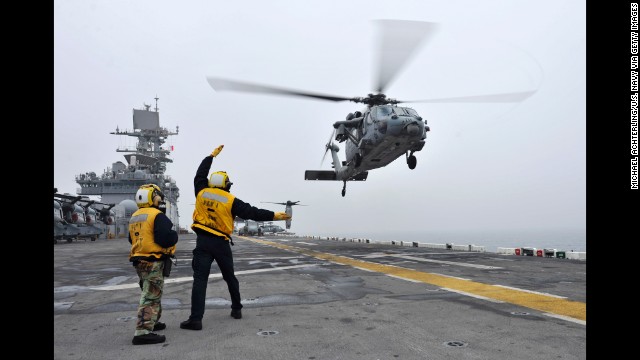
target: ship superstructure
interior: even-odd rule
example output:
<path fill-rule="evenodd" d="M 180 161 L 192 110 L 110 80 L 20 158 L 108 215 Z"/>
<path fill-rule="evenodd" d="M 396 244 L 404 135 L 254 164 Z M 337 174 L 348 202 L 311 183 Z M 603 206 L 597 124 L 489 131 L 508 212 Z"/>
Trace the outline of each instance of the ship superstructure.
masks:
<path fill-rule="evenodd" d="M 115 162 L 99 176 L 94 172 L 89 172 L 75 176 L 75 180 L 80 186 L 78 195 L 99 196 L 102 203 L 109 203 L 118 204 L 114 210 L 120 223 L 116 232 L 120 234 L 127 233 L 126 225 L 130 216 L 137 208 L 134 201 L 135 193 L 141 185 L 151 183 L 158 185 L 164 193 L 167 206 L 166 214 L 173 222 L 174 230 L 179 231 L 179 218 L 177 202 L 179 197 L 179 190 L 174 179 L 165 174 L 167 163 L 174 162 L 168 157 L 174 147 L 165 145 L 166 140 L 170 136 L 179 134 L 177 125 L 174 133 L 160 126 L 156 96 L 156 105 L 154 109 L 150 109 L 150 105 L 144 104 L 144 109 L 133 109 L 133 130 L 122 130 L 116 126 L 116 131 L 109 133 L 115 135 L 137 137 L 136 148 L 118 147 L 115 152 L 123 152 L 126 163 L 119 161 Z"/>

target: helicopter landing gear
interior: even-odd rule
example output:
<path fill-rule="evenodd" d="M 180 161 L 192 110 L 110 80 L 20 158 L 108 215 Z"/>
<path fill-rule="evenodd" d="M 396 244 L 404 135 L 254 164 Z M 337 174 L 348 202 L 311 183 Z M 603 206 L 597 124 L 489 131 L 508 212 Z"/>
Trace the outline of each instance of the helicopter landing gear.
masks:
<path fill-rule="evenodd" d="M 346 181 L 343 181 L 342 197 L 344 197 L 346 193 Z"/>
<path fill-rule="evenodd" d="M 410 169 L 414 169 L 415 168 L 417 164 L 417 160 L 415 156 L 414 157 L 413 152 L 410 153 L 412 154 L 407 153 L 407 162 L 408 166 Z"/>

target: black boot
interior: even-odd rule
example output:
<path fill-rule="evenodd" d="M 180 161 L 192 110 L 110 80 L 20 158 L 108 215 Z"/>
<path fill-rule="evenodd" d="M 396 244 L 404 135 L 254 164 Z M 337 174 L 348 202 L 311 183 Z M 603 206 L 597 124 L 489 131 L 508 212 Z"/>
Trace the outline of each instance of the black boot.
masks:
<path fill-rule="evenodd" d="M 149 334 L 134 336 L 132 342 L 133 345 L 154 344 L 159 343 L 163 343 L 166 339 L 164 335 L 160 335 L 153 333 L 147 333 Z"/>
<path fill-rule="evenodd" d="M 189 319 L 180 323 L 180 327 L 181 329 L 200 330 L 202 329 L 202 324 L 201 320 L 195 320 Z"/>
<path fill-rule="evenodd" d="M 153 328 L 153 332 L 154 331 L 164 330 L 166 328 L 166 324 L 161 322 L 156 322 Z"/>
<path fill-rule="evenodd" d="M 242 318 L 242 314 L 241 309 L 232 309 L 230 316 L 236 319 L 240 319 Z"/>

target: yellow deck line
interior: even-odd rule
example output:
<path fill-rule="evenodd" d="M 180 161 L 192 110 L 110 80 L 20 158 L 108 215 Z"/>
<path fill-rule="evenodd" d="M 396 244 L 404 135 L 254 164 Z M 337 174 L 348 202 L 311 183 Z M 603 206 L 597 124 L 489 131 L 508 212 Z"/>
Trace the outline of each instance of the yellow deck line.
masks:
<path fill-rule="evenodd" d="M 581 320 L 586 322 L 586 303 L 562 299 L 542 294 L 538 294 L 465 280 L 394 266 L 375 263 L 327 253 L 320 252 L 264 240 L 243 237 L 243 239 L 314 257 L 320 259 L 334 262 L 359 268 L 391 275 L 409 280 L 417 281 L 493 299 L 510 303 L 541 311 Z"/>

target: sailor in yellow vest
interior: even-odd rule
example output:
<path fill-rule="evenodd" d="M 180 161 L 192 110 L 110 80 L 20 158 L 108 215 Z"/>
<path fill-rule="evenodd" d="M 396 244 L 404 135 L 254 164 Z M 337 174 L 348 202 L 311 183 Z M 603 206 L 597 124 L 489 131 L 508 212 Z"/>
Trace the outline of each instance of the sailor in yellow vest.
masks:
<path fill-rule="evenodd" d="M 235 217 L 260 221 L 283 220 L 291 219 L 291 216 L 283 212 L 274 212 L 269 210 L 257 208 L 237 198 L 229 192 L 232 184 L 226 172 L 222 171 L 214 172 L 207 178 L 213 160 L 221 151 L 224 145 L 220 145 L 209 155 L 204 158 L 198 168 L 194 180 L 194 187 L 196 198 L 192 228 L 197 235 L 196 246 L 193 251 L 192 267 L 193 271 L 193 281 L 191 297 L 191 313 L 189 318 L 180 324 L 181 329 L 202 330 L 202 320 L 205 309 L 206 291 L 212 262 L 215 260 L 227 285 L 231 300 L 231 317 L 239 320 L 242 316 L 241 309 L 242 307 L 238 281 L 234 273 L 233 256 L 230 245 L 234 245 L 231 237 Z"/>
<path fill-rule="evenodd" d="M 135 200 L 139 209 L 133 213 L 129 221 L 129 233 L 128 240 L 132 244 L 129 257 L 138 274 L 142 291 L 138 307 L 136 328 L 132 342 L 135 345 L 163 343 L 166 337 L 152 332 L 165 329 L 167 325 L 158 321 L 162 315 L 161 298 L 163 293 L 165 261 L 173 257 L 178 239 L 178 233 L 173 229 L 173 222 L 165 215 L 166 207 L 162 190 L 156 184 L 145 184 L 140 187 L 135 196 Z"/>

